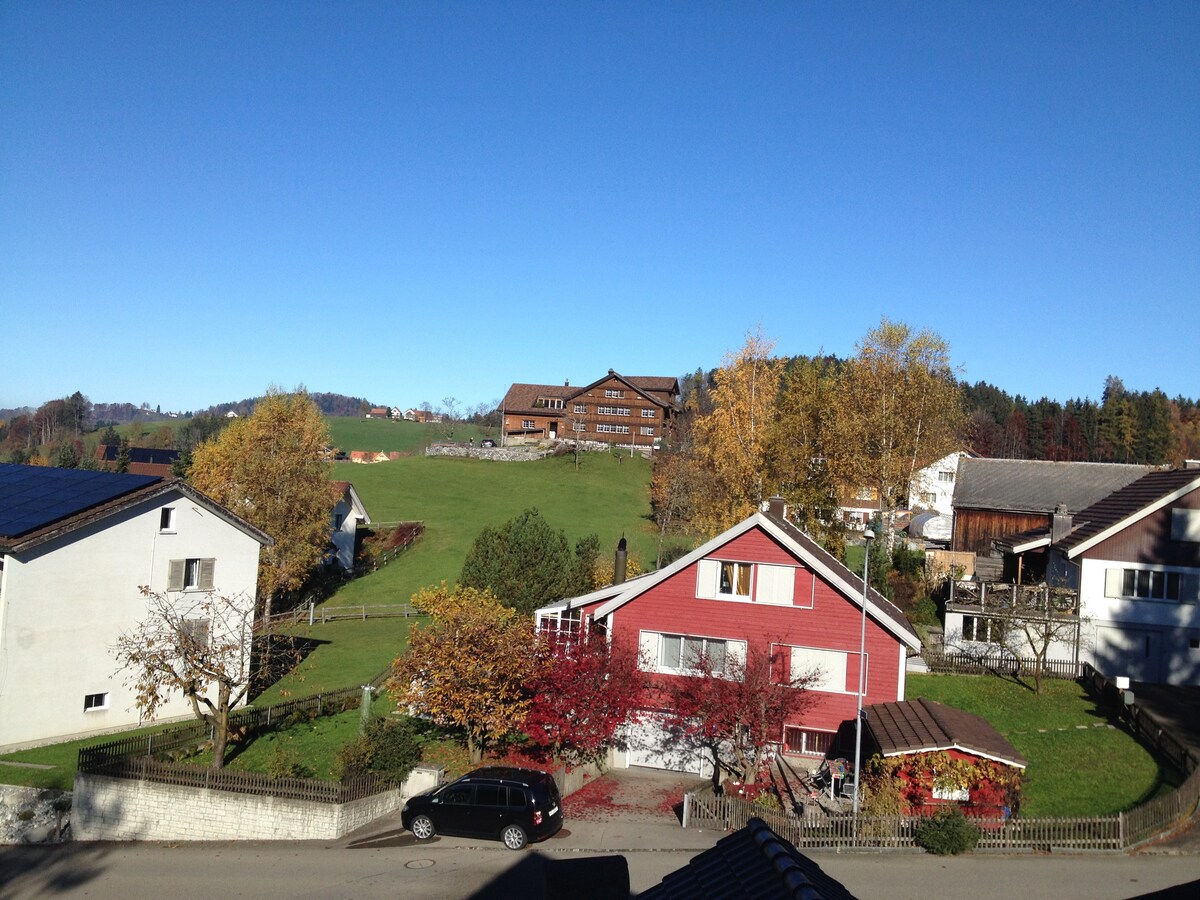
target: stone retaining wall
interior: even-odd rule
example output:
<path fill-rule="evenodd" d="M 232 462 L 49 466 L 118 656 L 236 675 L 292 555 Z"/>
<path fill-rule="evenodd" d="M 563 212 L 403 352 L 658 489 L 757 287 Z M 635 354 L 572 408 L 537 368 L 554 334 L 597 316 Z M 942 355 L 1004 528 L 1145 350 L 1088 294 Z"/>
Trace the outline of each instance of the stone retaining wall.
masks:
<path fill-rule="evenodd" d="M 542 459 L 551 452 L 528 446 L 490 448 L 454 445 L 429 445 L 425 451 L 425 456 L 436 456 L 469 458 L 498 461 L 530 461 Z"/>
<path fill-rule="evenodd" d="M 76 840 L 290 840 L 335 839 L 400 808 L 405 799 L 439 784 L 443 773 L 442 767 L 417 767 L 400 788 L 344 804 L 334 804 L 165 784 L 156 782 L 81 773 L 75 779 L 71 830 Z"/>

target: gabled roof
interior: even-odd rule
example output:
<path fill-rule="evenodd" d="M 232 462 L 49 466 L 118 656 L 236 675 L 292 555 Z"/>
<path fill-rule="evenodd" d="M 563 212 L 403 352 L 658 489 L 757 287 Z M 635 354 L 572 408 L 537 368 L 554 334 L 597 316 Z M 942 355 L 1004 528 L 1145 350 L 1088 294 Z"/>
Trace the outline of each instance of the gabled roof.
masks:
<path fill-rule="evenodd" d="M 698 561 L 715 553 L 728 542 L 754 528 L 759 527 L 856 605 L 862 608 L 862 580 L 802 531 L 784 520 L 763 512 L 756 512 L 749 517 L 690 553 L 661 569 L 616 586 L 617 591 L 593 614 L 596 619 L 606 617 L 648 590 Z M 868 591 L 867 614 L 909 647 L 917 650 L 921 641 L 902 611 L 872 588 Z M 611 586 L 583 597 L 573 598 L 542 608 L 547 611 L 574 607 L 603 598 L 604 592 L 614 590 Z"/>
<path fill-rule="evenodd" d="M 351 481 L 336 480 L 330 482 L 332 498 L 334 506 L 344 498 L 364 524 L 371 524 L 371 519 Z"/>
<path fill-rule="evenodd" d="M 553 398 L 566 400 L 578 393 L 579 389 L 568 385 L 548 385 L 513 383 L 502 400 L 502 408 L 510 412 L 556 412 L 550 408 L 534 406 L 538 398 Z"/>
<path fill-rule="evenodd" d="M 987 720 L 977 715 L 924 698 L 914 700 L 874 704 L 865 707 L 867 725 L 884 757 L 954 749 L 1023 769 L 1028 763 Z"/>
<path fill-rule="evenodd" d="M 669 407 L 670 404 L 651 395 L 646 391 L 667 391 L 674 387 L 674 391 L 678 394 L 678 385 L 675 379 L 641 376 L 635 378 L 623 376 L 610 368 L 607 374 L 587 385 L 576 390 L 571 396 L 573 397 L 584 393 L 614 378 L 624 384 L 645 400 L 661 407 Z"/>
<path fill-rule="evenodd" d="M 954 509 L 983 509 L 1029 513 L 1051 513 L 1061 503 L 1070 511 L 1082 510 L 1151 471 L 1149 466 L 1099 463 L 977 458 L 966 457 L 960 460 L 953 499 Z"/>
<path fill-rule="evenodd" d="M 744 898 L 759 900 L 854 900 L 854 895 L 788 841 L 777 834 L 760 818 L 754 816 L 744 827 L 721 839 L 710 849 L 692 858 L 687 865 L 666 875 L 661 882 L 638 894 L 640 900 L 698 900 Z"/>
<path fill-rule="evenodd" d="M 1089 506 L 1074 517 L 1075 528 L 1056 545 L 1072 558 L 1131 525 L 1153 512 L 1200 488 L 1200 469 L 1178 469 L 1176 470 L 1152 472 Z"/>
<path fill-rule="evenodd" d="M 556 385 L 513 383 L 501 402 L 501 407 L 510 412 L 552 413 L 557 411 L 547 407 L 539 407 L 534 404 L 539 398 L 560 399 L 566 402 L 613 378 L 617 379 L 648 402 L 663 407 L 670 407 L 669 403 L 653 396 L 649 392 L 679 393 L 678 379 L 672 377 L 658 376 L 623 376 L 610 369 L 607 374 L 587 385 L 574 387 L 568 384 Z"/>
<path fill-rule="evenodd" d="M 4 464 L 0 464 L 0 552 L 21 552 L 165 494 L 179 493 L 204 507 L 267 547 L 275 543 L 270 536 L 181 480 L 115 473 Z M 42 512 L 33 511 L 45 504 Z"/>

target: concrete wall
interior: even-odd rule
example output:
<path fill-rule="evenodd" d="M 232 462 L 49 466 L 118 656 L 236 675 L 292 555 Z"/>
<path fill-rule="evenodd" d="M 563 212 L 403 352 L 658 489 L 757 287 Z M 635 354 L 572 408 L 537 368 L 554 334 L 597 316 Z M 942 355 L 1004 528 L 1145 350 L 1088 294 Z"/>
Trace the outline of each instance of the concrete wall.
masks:
<path fill-rule="evenodd" d="M 143 585 L 165 593 L 172 559 L 215 558 L 214 591 L 224 596 L 240 596 L 251 606 L 254 601 L 260 544 L 257 540 L 181 493 L 171 491 L 25 552 L 5 555 L 0 600 L 0 751 L 144 724 L 134 704 L 135 694 L 117 669 L 111 649 L 120 633 L 133 629 L 147 614 L 148 605 L 138 588 Z M 180 694 L 160 708 L 159 720 L 190 716 L 191 708 Z M 107 705 L 85 711 L 85 695 L 107 694 Z M 202 592 L 172 592 L 173 599 L 186 606 L 203 596 Z M 161 529 L 161 509 L 174 508 L 174 519 L 169 529 Z"/>
<path fill-rule="evenodd" d="M 75 776 L 71 830 L 76 840 L 325 840 L 338 838 L 400 808 L 405 799 L 439 784 L 443 773 L 442 767 L 418 767 L 399 789 L 340 805 L 182 786 L 88 774 Z"/>

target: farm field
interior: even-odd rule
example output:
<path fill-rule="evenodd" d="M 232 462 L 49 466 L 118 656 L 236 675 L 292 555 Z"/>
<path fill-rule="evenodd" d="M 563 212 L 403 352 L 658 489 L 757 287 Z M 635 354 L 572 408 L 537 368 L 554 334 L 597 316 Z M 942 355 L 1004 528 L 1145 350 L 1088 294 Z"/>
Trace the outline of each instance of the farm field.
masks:
<path fill-rule="evenodd" d="M 586 453 L 577 472 L 570 456 L 509 463 L 482 460 L 416 456 L 372 465 L 336 463 L 331 478 L 352 481 L 375 523 L 424 520 L 427 531 L 409 550 L 380 570 L 345 585 L 326 602 L 327 606 L 405 603 L 420 587 L 456 579 L 472 543 L 483 527 L 499 525 L 529 507 L 536 507 L 552 527 L 563 530 L 571 543 L 592 532 L 599 536 L 602 558 L 610 557 L 622 535 L 627 537 L 631 554 L 652 565 L 657 555 L 657 531 L 651 519 L 647 488 L 651 470 L 650 462 L 638 456 Z"/>
<path fill-rule="evenodd" d="M 409 421 L 396 421 L 387 419 L 348 417 L 326 417 L 333 445 L 347 453 L 353 450 L 411 453 L 420 453 L 431 443 L 442 441 L 467 441 L 473 438 L 477 443 L 484 438 L 498 439 L 498 431 L 460 422 L 427 425 Z"/>
<path fill-rule="evenodd" d="M 1181 784 L 1181 776 L 1168 766 L 1158 764 L 1152 754 L 1124 729 L 1113 724 L 1077 681 L 1050 679 L 1041 698 L 1013 680 L 991 676 L 911 674 L 907 677 L 907 698 L 925 697 L 984 716 L 1029 762 L 1022 789 L 1021 814 L 1033 816 L 1077 816 L 1109 814 L 1129 808 Z"/>

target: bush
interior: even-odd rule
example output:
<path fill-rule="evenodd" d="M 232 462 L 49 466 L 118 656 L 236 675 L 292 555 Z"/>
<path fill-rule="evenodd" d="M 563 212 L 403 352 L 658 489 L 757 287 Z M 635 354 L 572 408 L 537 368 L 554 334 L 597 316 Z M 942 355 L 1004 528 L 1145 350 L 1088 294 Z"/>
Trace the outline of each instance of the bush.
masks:
<path fill-rule="evenodd" d="M 422 757 L 422 748 L 417 728 L 412 719 L 406 718 L 395 721 L 378 717 L 369 723 L 366 733 L 344 747 L 339 752 L 334 774 L 342 778 L 349 778 L 369 773 L 373 773 L 398 783 L 403 781 Z"/>
<path fill-rule="evenodd" d="M 968 821 L 962 810 L 956 806 L 941 811 L 921 822 L 917 829 L 915 836 L 916 843 L 928 852 L 938 855 L 955 855 L 972 850 L 976 847 L 980 834 L 978 828 Z"/>
<path fill-rule="evenodd" d="M 277 743 L 268 758 L 267 769 L 269 776 L 276 778 L 305 778 L 312 777 L 312 771 L 305 766 L 298 752 L 285 744 Z"/>

